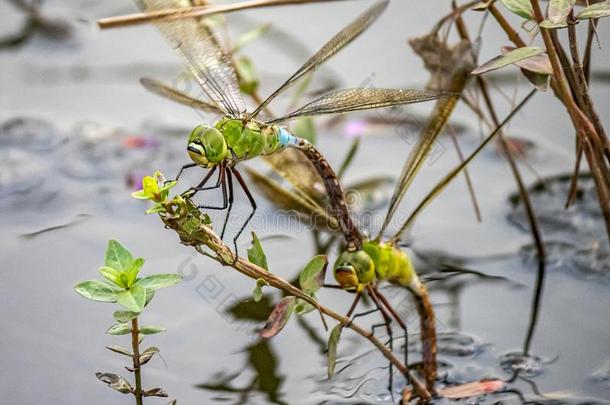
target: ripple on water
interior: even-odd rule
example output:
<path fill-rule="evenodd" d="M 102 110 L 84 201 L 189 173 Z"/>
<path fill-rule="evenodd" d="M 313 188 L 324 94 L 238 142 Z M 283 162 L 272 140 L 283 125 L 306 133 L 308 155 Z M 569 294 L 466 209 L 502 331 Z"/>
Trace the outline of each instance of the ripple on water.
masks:
<path fill-rule="evenodd" d="M 529 188 L 530 196 L 544 238 L 547 251 L 547 269 L 569 271 L 581 276 L 585 275 L 610 282 L 610 251 L 606 242 L 607 236 L 593 181 L 589 176 L 581 175 L 578 182 L 578 189 L 574 203 L 566 210 L 564 206 L 570 187 L 570 174 L 545 179 Z M 510 223 L 529 233 L 529 227 L 523 207 L 513 194 L 511 198 L 514 207 L 508 217 Z M 528 260 L 536 260 L 536 253 L 534 245 L 525 245 L 522 250 L 522 255 Z"/>
<path fill-rule="evenodd" d="M 16 117 L 4 121 L 0 126 L 0 146 L 5 147 L 14 147 L 36 151 L 49 151 L 54 149 L 61 145 L 66 139 L 65 135 L 60 131 L 51 123 L 45 120 L 31 117 Z"/>
<path fill-rule="evenodd" d="M 534 377 L 543 374 L 543 362 L 541 358 L 535 355 L 526 355 L 520 352 L 510 352 L 500 356 L 500 366 L 506 373 L 513 374 L 519 371 L 519 375 L 523 377 Z"/>
<path fill-rule="evenodd" d="M 486 345 L 482 344 L 476 337 L 457 331 L 450 331 L 448 332 L 442 332 L 437 334 L 437 353 L 441 355 L 456 357 L 474 357 L 481 353 L 485 348 Z M 409 340 L 409 347 L 410 351 L 414 351 L 421 352 L 421 344 L 418 336 L 412 336 Z"/>
<path fill-rule="evenodd" d="M 28 195 L 34 190 L 39 187 L 44 183 L 45 175 L 44 165 L 31 153 L 13 148 L 2 148 L 0 151 L 0 198 L 5 198 L 17 195 Z"/>

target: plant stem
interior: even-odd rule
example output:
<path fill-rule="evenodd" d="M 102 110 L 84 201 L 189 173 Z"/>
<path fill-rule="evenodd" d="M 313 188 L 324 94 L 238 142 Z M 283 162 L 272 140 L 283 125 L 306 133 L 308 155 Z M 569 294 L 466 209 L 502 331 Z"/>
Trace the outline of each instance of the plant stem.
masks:
<path fill-rule="evenodd" d="M 140 358 L 139 347 L 139 332 L 138 319 L 137 317 L 131 320 L 131 327 L 132 349 L 133 353 L 132 357 L 133 363 L 133 367 L 135 375 L 135 390 L 134 395 L 136 399 L 136 405 L 143 405 L 142 387 L 141 380 Z"/>
<path fill-rule="evenodd" d="M 425 385 L 418 377 L 410 373 L 409 367 L 398 359 L 381 341 L 374 336 L 373 332 L 356 324 L 346 317 L 324 306 L 284 279 L 242 258 L 235 255 L 213 230 L 201 222 L 197 231 L 190 230 L 186 231 L 181 228 L 181 218 L 171 215 L 161 215 L 161 218 L 167 227 L 177 232 L 183 244 L 194 247 L 199 253 L 209 256 L 203 249 L 203 245 L 212 250 L 217 256 L 212 258 L 223 265 L 228 266 L 255 280 L 261 278 L 271 286 L 281 290 L 287 294 L 300 298 L 314 306 L 320 313 L 324 322 L 322 313 L 336 320 L 368 340 L 404 375 L 409 377 L 415 391 L 422 399 L 428 400 L 432 397 Z"/>
<path fill-rule="evenodd" d="M 590 119 L 579 107 L 573 97 L 572 89 L 567 85 L 557 51 L 551 35 L 547 29 L 540 28 L 541 33 L 553 71 L 551 85 L 556 95 L 564 105 L 572 121 L 579 142 L 589 142 L 591 147 L 582 149 L 589 152 L 585 154 L 592 173 L 597 173 L 601 175 L 593 176 L 596 186 L 600 206 L 604 216 L 608 238 L 610 242 L 610 203 L 607 198 L 610 194 L 610 182 L 606 179 L 610 178 L 610 170 L 607 166 L 603 155 L 610 162 L 610 148 L 606 139 L 602 139 L 603 133 L 598 133 Z M 507 34 L 510 40 L 518 47 L 527 46 L 513 28 L 493 5 L 488 9 L 499 24 Z M 530 0 L 534 13 L 535 19 L 538 24 L 544 19 L 538 0 Z"/>

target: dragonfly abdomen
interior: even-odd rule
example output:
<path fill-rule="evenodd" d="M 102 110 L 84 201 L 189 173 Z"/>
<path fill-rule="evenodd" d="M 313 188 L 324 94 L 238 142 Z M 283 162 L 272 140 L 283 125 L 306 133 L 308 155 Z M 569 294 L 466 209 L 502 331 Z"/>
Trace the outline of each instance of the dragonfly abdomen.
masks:
<path fill-rule="evenodd" d="M 363 238 L 360 232 L 351 218 L 350 214 L 342 187 L 333 169 L 323 155 L 310 143 L 306 140 L 301 138 L 295 138 L 296 140 L 294 147 L 302 151 L 311 163 L 312 163 L 318 174 L 322 179 L 327 193 L 329 197 L 332 213 L 338 221 L 349 251 L 353 251 L 361 249 Z"/>

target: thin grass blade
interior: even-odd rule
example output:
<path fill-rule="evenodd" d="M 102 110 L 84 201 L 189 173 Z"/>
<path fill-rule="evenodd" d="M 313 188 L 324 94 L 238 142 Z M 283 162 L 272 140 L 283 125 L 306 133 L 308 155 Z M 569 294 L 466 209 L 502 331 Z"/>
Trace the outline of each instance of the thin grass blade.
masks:
<path fill-rule="evenodd" d="M 333 91 L 324 95 L 302 107 L 282 117 L 276 119 L 271 122 L 279 122 L 291 120 L 299 117 L 316 116 L 328 114 L 344 113 L 348 112 L 424 102 L 452 95 L 448 92 L 439 90 L 384 89 L 374 88 L 354 88 L 352 89 L 342 89 Z"/>
<path fill-rule="evenodd" d="M 274 99 L 290 87 L 304 76 L 311 72 L 350 43 L 370 26 L 381 14 L 388 4 L 390 0 L 383 0 L 376 3 L 351 23 L 344 28 L 331 39 L 284 83 L 265 100 L 263 101 L 251 115 L 252 119 Z"/>
<path fill-rule="evenodd" d="M 398 241 L 402 234 L 413 222 L 425 207 L 439 195 L 464 168 L 470 163 L 501 130 L 530 99 L 538 90 L 533 89 L 511 112 L 489 136 L 464 160 L 435 185 L 429 193 L 424 197 L 394 236 L 391 241 Z"/>

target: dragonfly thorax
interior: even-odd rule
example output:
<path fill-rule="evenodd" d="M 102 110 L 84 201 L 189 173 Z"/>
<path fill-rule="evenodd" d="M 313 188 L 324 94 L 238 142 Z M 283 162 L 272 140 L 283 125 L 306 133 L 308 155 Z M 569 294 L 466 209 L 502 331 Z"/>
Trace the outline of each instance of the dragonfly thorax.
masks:
<path fill-rule="evenodd" d="M 296 144 L 296 138 L 287 131 L 277 125 L 271 125 L 252 120 L 246 121 L 225 116 L 212 127 L 204 124 L 197 127 L 192 131 L 189 137 L 188 151 L 192 160 L 200 166 L 210 168 L 219 164 L 224 160 L 236 162 L 253 158 L 262 155 L 268 155 L 280 151 L 289 146 Z"/>

